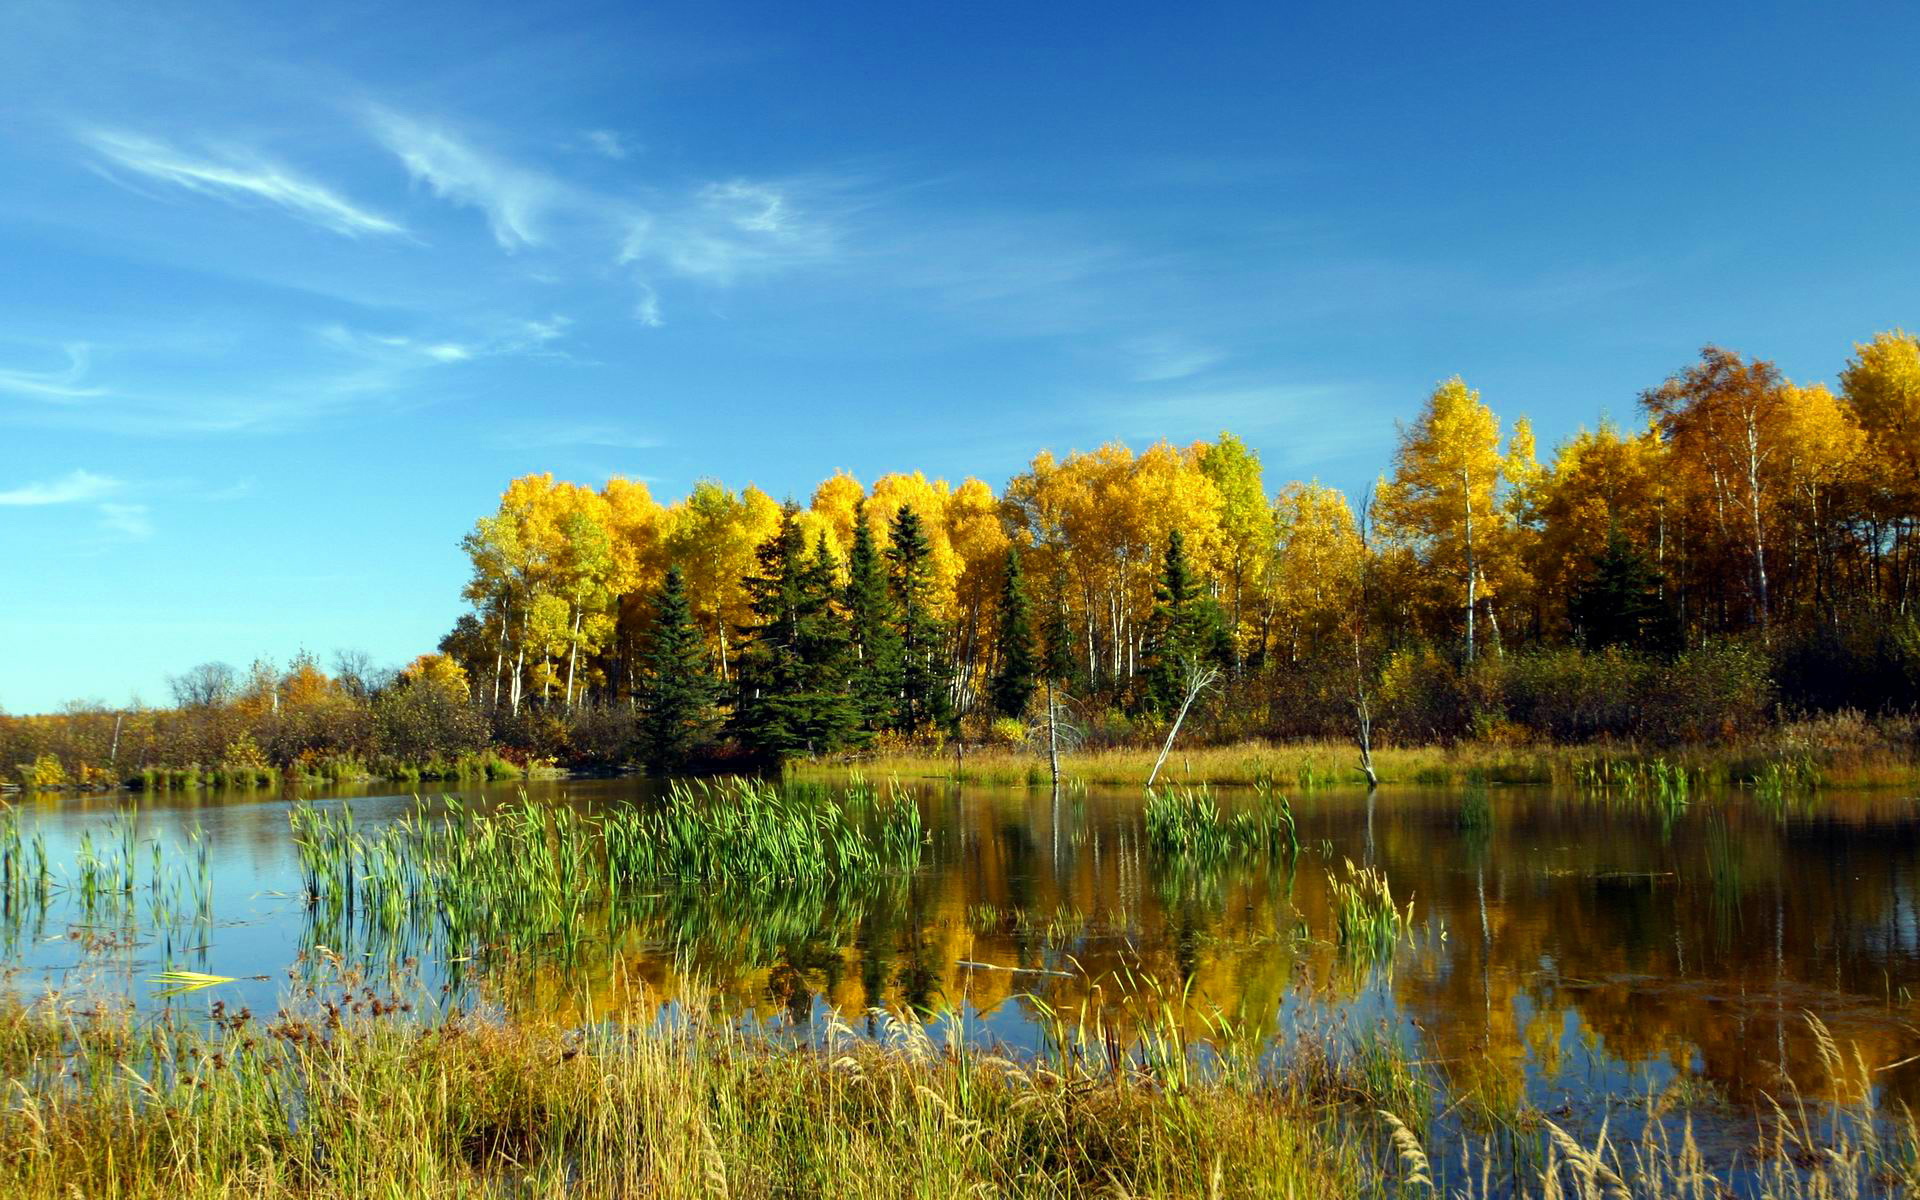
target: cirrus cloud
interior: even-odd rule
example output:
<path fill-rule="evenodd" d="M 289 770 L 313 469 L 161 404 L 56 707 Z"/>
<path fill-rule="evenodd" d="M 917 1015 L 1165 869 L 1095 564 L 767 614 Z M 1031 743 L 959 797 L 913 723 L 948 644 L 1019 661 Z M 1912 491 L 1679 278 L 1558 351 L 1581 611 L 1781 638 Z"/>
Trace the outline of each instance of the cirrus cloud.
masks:
<path fill-rule="evenodd" d="M 406 234 L 403 225 L 356 205 L 325 186 L 246 151 L 230 148 L 202 157 L 192 156 L 163 141 L 116 130 L 92 129 L 81 136 L 109 165 L 188 190 L 232 202 L 258 201 L 273 205 L 309 222 L 350 237 Z"/>

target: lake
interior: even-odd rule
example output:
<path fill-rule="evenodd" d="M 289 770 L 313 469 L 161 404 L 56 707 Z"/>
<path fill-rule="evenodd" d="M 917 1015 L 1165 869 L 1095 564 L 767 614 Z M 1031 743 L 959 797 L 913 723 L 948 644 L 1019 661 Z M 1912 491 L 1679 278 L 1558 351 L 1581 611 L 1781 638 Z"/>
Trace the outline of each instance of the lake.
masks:
<path fill-rule="evenodd" d="M 1808 1012 L 1877 1068 L 1920 1051 L 1913 995 L 1920 989 L 1920 830 L 1913 798 L 1830 790 L 1772 806 L 1739 792 L 1668 806 L 1537 788 L 1318 790 L 1291 797 L 1302 848 L 1298 857 L 1197 873 L 1157 859 L 1145 844 L 1140 791 L 953 787 L 941 781 L 901 781 L 917 798 L 930 839 L 923 871 L 896 887 L 861 895 L 717 897 L 668 889 L 636 909 L 605 915 L 591 944 L 516 972 L 509 997 L 577 1021 L 622 1014 L 644 980 L 654 1002 L 684 994 L 688 982 L 727 1016 L 774 1031 L 807 1031 L 831 1008 L 856 1024 L 875 1007 L 961 1017 L 968 1037 L 1016 1050 L 1036 1047 L 1042 1006 L 1072 1014 L 1097 1007 L 1121 1030 L 1138 1012 L 1125 993 L 1189 997 L 1189 1032 L 1203 1038 L 1214 1009 L 1280 1044 L 1299 1036 L 1392 1037 L 1463 1090 L 1552 1113 L 1581 1114 L 1685 1081 L 1690 1096 L 1749 1113 L 1790 1077 L 1809 1095 L 1827 1087 Z M 216 999 L 271 1012 L 296 958 L 317 948 L 377 962 L 414 957 L 431 988 L 466 980 L 465 948 L 317 916 L 306 905 L 284 797 L 16 797 L 24 844 L 42 837 L 57 887 L 44 912 L 9 908 L 0 924 L 0 954 L 22 991 L 52 986 L 201 1009 Z M 1398 901 L 1413 901 L 1413 932 L 1388 962 L 1358 961 L 1335 945 L 1328 879 L 1350 861 L 1384 871 Z M 653 798 L 648 782 L 621 778 L 461 788 L 462 802 L 485 809 L 517 798 L 590 810 Z M 87 907 L 76 863 L 128 854 L 139 869 L 133 895 Z M 364 789 L 311 796 L 371 827 L 423 807 L 414 797 Z M 218 987 L 169 998 L 150 979 L 169 965 L 240 978 Z M 1920 1102 L 1920 1063 L 1877 1072 L 1883 1102 Z M 155 843 L 165 862 L 161 888 L 149 882 Z"/>

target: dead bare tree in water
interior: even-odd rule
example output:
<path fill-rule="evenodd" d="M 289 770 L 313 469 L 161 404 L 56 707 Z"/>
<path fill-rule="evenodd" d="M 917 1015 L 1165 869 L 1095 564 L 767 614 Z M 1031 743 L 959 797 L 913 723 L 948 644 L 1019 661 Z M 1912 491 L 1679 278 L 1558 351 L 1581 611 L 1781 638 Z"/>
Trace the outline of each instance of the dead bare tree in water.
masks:
<path fill-rule="evenodd" d="M 1379 783 L 1371 757 L 1372 717 L 1368 686 L 1369 675 L 1363 653 L 1363 644 L 1367 614 L 1369 610 L 1369 572 L 1366 566 L 1373 556 L 1369 540 L 1374 508 L 1378 501 L 1378 485 L 1374 485 L 1361 509 L 1359 528 L 1361 552 L 1352 600 L 1349 625 L 1353 654 L 1352 701 L 1356 719 L 1356 736 L 1361 755 L 1361 769 L 1367 780 L 1370 800 Z"/>
<path fill-rule="evenodd" d="M 1377 775 L 1371 757 L 1372 715 L 1361 648 L 1361 639 L 1357 630 L 1353 633 L 1353 704 L 1356 720 L 1356 737 L 1361 757 L 1360 767 L 1366 778 L 1370 792 L 1378 787 Z"/>
<path fill-rule="evenodd" d="M 1216 683 L 1222 677 L 1219 669 L 1209 664 L 1189 661 L 1185 666 L 1184 681 L 1184 699 L 1173 723 L 1161 752 L 1146 783 L 1146 787 L 1151 787 L 1170 752 L 1185 717 L 1197 697 Z"/>

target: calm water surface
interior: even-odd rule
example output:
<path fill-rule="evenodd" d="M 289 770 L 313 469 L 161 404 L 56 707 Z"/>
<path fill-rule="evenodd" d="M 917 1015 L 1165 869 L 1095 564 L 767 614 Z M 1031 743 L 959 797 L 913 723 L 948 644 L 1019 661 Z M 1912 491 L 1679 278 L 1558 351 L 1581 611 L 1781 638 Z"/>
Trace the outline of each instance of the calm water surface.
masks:
<path fill-rule="evenodd" d="M 1096 1006 L 1123 1027 L 1137 1009 L 1119 1002 L 1127 979 L 1189 994 L 1282 1042 L 1302 1031 L 1378 1031 L 1396 1037 L 1463 1086 L 1559 1113 L 1692 1077 L 1738 1107 L 1780 1089 L 1783 1071 L 1815 1093 L 1826 1083 L 1804 1013 L 1816 1013 L 1875 1065 L 1920 1053 L 1920 805 L 1898 795 L 1833 792 L 1771 810 L 1742 795 L 1699 799 L 1678 813 L 1539 789 L 1324 791 L 1293 798 L 1304 851 L 1295 864 L 1247 866 L 1198 878 L 1157 861 L 1145 846 L 1138 791 L 959 788 L 930 781 L 913 785 L 931 835 L 927 867 L 908 884 L 861 900 L 763 894 L 746 903 L 674 894 L 617 919 L 568 965 L 524 972 L 516 999 L 585 1020 L 632 1002 L 634 979 L 671 998 L 692 978 L 739 1019 L 804 1028 L 830 1008 L 856 1015 L 875 1007 L 963 1013 L 972 1037 L 1017 1047 L 1036 1044 L 1036 998 L 1069 1013 Z M 0 960 L 15 969 L 15 986 L 119 991 L 145 1004 L 204 1006 L 216 997 L 270 1011 L 297 956 L 319 944 L 352 955 L 415 955 L 436 984 L 460 971 L 429 938 L 402 945 L 315 923 L 303 901 L 284 799 L 16 797 L 27 835 L 42 834 L 57 877 L 69 879 L 84 836 L 98 847 L 116 814 L 133 809 L 142 868 L 156 840 L 174 862 L 192 862 L 191 836 L 205 840 L 212 911 L 194 920 L 185 887 L 158 904 L 143 891 L 129 917 L 87 919 L 72 893 L 57 894 L 44 921 L 0 921 Z M 1334 947 L 1327 878 L 1347 860 L 1378 866 L 1414 909 L 1415 934 L 1387 966 L 1350 963 Z M 591 809 L 652 798 L 647 783 L 610 779 L 464 790 L 468 803 L 493 806 L 518 797 Z M 158 999 L 150 977 L 168 965 L 242 978 L 177 1000 Z M 364 826 L 419 808 L 411 795 L 321 794 L 316 804 L 349 804 Z M 1879 1072 L 1884 1100 L 1920 1105 L 1920 1064 Z"/>

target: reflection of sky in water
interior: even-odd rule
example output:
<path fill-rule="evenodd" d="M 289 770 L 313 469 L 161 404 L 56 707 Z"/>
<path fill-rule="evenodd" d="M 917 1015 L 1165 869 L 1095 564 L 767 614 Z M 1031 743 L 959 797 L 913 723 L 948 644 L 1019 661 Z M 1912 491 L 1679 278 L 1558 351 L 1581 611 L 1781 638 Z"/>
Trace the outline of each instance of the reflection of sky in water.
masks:
<path fill-rule="evenodd" d="M 1305 852 L 1296 868 L 1243 869 L 1197 881 L 1177 876 L 1142 850 L 1138 792 L 1091 793 L 1052 805 L 1045 792 L 927 787 L 919 793 L 931 836 L 928 868 L 911 885 L 849 902 L 788 909 L 773 944 L 755 947 L 740 926 L 776 896 L 742 904 L 658 901 L 570 971 L 536 970 L 514 998 L 581 1019 L 610 1012 L 616 973 L 670 997 L 690 973 L 742 1021 L 823 1026 L 826 1014 L 911 1003 L 961 1012 L 970 1038 L 1028 1051 L 1040 1044 L 1033 994 L 1069 1017 L 1090 1006 L 1127 1031 L 1118 999 L 1128 976 L 1252 1022 L 1282 1044 L 1300 1031 L 1395 1038 L 1463 1086 L 1504 1104 L 1525 1100 L 1545 1112 L 1578 1110 L 1598 1097 L 1632 1098 L 1688 1072 L 1737 1101 L 1776 1087 L 1783 1060 L 1803 1088 L 1822 1082 L 1801 1013 L 1816 1011 L 1875 1065 L 1913 1054 L 1912 995 L 1920 989 L 1919 845 L 1911 801 L 1827 793 L 1812 814 L 1769 814 L 1743 798 L 1704 802 L 1671 820 L 1646 809 L 1521 789 L 1496 790 L 1492 826 L 1465 817 L 1459 792 L 1385 792 L 1371 808 L 1356 794 L 1319 794 L 1295 800 Z M 215 997 L 270 1012 L 311 930 L 283 800 L 156 798 L 140 804 L 135 949 L 91 953 L 71 933 L 78 907 L 57 894 L 44 929 L 16 929 L 16 986 L 109 989 L 155 1004 L 150 978 L 169 965 L 242 978 L 171 1002 L 194 1009 Z M 1416 910 L 1416 935 L 1388 971 L 1358 971 L 1333 949 L 1326 874 L 1347 858 L 1377 863 Z M 208 843 L 215 900 L 212 929 L 151 930 L 144 891 L 153 837 L 182 848 L 176 863 L 190 876 L 186 837 L 197 826 Z M 24 828 L 43 834 L 58 877 L 70 874 L 83 829 L 99 837 L 117 809 L 108 799 L 30 798 L 21 804 Z M 529 785 L 532 798 L 595 807 L 643 794 L 631 780 Z M 350 804 L 363 827 L 415 809 L 408 796 L 355 796 Z M 1920 1100 L 1911 1066 L 1879 1076 L 1888 1098 Z M 463 793 L 481 806 L 513 799 L 512 787 Z M 421 966 L 433 988 L 445 965 L 431 958 Z"/>

